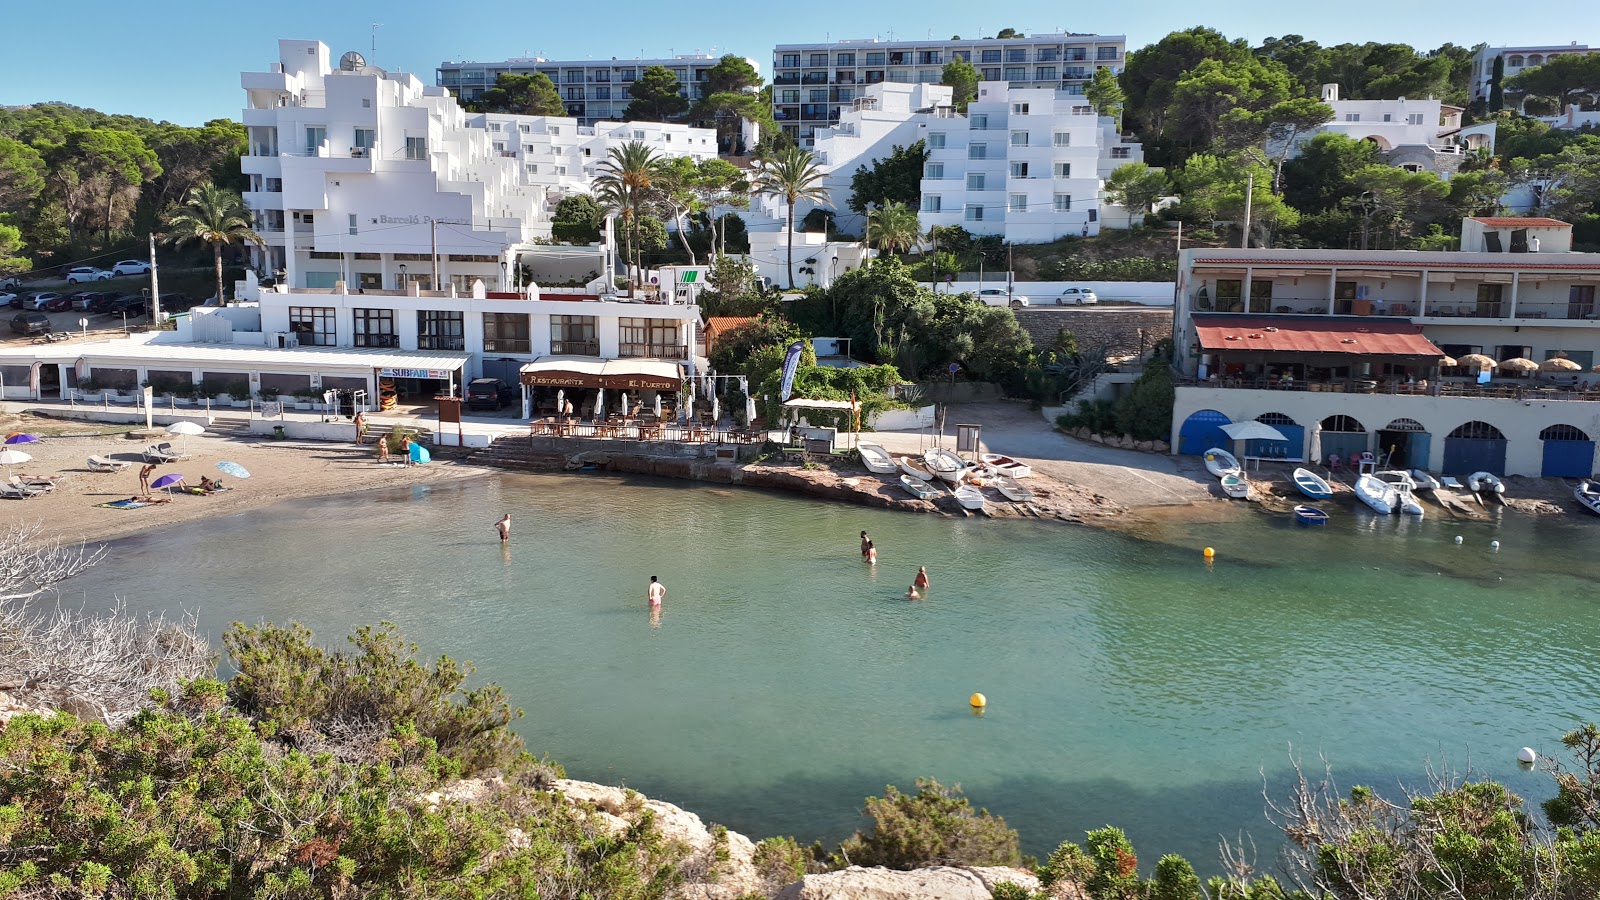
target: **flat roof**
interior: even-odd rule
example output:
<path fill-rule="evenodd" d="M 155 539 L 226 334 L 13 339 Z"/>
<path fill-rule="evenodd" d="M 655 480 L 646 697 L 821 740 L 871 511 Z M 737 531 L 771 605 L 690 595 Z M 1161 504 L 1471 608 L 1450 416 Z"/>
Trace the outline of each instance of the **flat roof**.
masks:
<path fill-rule="evenodd" d="M 1289 352 L 1377 356 L 1442 357 L 1444 353 L 1423 335 L 1421 327 L 1405 321 L 1384 321 L 1367 318 L 1327 317 L 1304 318 L 1282 317 L 1255 317 L 1232 315 L 1196 315 L 1194 321 L 1201 346 L 1207 350 L 1257 352 Z"/>
<path fill-rule="evenodd" d="M 273 348 L 257 345 L 113 340 L 78 344 L 32 345 L 0 348 L 0 365 L 22 361 L 35 362 L 73 363 L 82 358 L 91 366 L 102 360 L 129 362 L 227 366 L 269 370 L 275 366 L 316 367 L 437 369 L 450 370 L 462 368 L 471 355 L 463 352 L 323 347 Z"/>

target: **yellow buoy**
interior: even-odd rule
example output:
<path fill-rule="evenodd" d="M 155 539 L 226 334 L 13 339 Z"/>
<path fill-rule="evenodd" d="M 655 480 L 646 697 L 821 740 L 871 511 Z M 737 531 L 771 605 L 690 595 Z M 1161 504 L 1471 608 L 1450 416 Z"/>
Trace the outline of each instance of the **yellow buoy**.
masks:
<path fill-rule="evenodd" d="M 1206 547 L 1203 552 L 1203 556 L 1208 559 L 1214 558 L 1215 554 L 1214 549 L 1210 547 Z"/>
<path fill-rule="evenodd" d="M 980 709 L 986 707 L 987 701 L 985 695 L 981 693 L 973 693 L 969 700 L 971 706 Z"/>

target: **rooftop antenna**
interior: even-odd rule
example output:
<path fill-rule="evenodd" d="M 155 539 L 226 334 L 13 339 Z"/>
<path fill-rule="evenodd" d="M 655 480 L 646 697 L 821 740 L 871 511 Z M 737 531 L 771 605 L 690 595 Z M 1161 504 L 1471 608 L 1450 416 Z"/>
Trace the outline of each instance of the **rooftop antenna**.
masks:
<path fill-rule="evenodd" d="M 371 43 L 371 52 L 373 57 L 376 58 L 376 46 L 378 29 L 382 27 L 382 23 L 372 23 L 371 28 L 372 32 Z"/>

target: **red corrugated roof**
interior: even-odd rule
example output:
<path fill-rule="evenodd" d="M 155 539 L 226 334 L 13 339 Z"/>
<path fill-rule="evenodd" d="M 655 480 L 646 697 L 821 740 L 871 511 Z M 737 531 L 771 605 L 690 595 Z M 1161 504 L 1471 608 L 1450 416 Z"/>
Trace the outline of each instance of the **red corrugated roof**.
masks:
<path fill-rule="evenodd" d="M 1475 221 L 1491 227 L 1571 227 L 1570 223 L 1546 217 L 1470 217 Z"/>
<path fill-rule="evenodd" d="M 1420 327 L 1404 321 L 1339 317 L 1326 322 L 1280 317 L 1211 316 L 1198 315 L 1193 318 L 1201 346 L 1208 350 L 1322 353 L 1424 357 L 1444 355 L 1441 350 L 1423 335 Z"/>

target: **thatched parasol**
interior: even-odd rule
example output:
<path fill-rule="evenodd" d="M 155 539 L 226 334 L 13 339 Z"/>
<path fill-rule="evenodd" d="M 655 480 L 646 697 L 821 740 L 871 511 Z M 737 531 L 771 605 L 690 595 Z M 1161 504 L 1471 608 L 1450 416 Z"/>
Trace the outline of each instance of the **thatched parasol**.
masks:
<path fill-rule="evenodd" d="M 1495 360 L 1483 354 L 1470 354 L 1459 358 L 1457 365 L 1467 368 L 1474 368 L 1484 370 L 1497 368 L 1497 364 Z"/>

